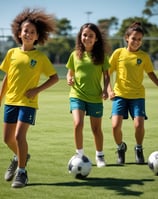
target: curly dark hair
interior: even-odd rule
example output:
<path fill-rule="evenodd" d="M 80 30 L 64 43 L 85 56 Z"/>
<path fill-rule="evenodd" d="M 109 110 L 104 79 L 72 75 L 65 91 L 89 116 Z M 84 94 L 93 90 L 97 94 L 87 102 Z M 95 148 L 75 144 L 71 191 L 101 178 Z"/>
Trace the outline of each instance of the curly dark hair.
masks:
<path fill-rule="evenodd" d="M 45 10 L 38 9 L 34 9 L 26 8 L 21 13 L 16 16 L 11 25 L 13 35 L 15 40 L 18 44 L 22 44 L 22 41 L 20 37 L 19 39 L 19 33 L 21 32 L 22 24 L 25 22 L 29 22 L 35 25 L 37 32 L 39 36 L 38 39 L 34 44 L 39 44 L 43 45 L 48 39 L 49 38 L 49 34 L 55 32 L 55 19 L 54 15 L 47 14 L 43 11 Z"/>
<path fill-rule="evenodd" d="M 87 28 L 91 29 L 94 33 L 95 32 L 97 40 L 95 43 L 91 52 L 91 55 L 93 63 L 97 65 L 100 64 L 104 64 L 105 54 L 108 53 L 109 47 L 106 40 L 105 36 L 100 30 L 98 26 L 92 23 L 87 23 L 83 25 L 82 25 L 76 39 L 76 43 L 75 50 L 76 48 L 77 57 L 80 59 L 82 59 L 83 54 L 85 50 L 85 48 L 81 40 L 81 36 L 84 29 Z"/>

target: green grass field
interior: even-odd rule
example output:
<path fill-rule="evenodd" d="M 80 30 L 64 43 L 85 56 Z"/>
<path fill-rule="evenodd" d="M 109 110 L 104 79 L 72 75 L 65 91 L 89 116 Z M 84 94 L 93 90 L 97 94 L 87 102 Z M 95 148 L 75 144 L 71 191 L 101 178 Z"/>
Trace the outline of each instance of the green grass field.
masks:
<path fill-rule="evenodd" d="M 71 199 L 122 199 L 128 197 L 130 199 L 136 198 L 151 199 L 157 199 L 158 181 L 158 176 L 155 176 L 148 167 L 147 164 L 143 165 L 135 165 L 134 148 L 135 142 L 133 128 L 133 123 L 131 119 L 124 121 L 123 127 L 124 139 L 128 145 L 128 149 L 126 155 L 126 166 L 116 166 L 116 146 L 113 139 L 111 131 L 111 121 L 109 118 L 111 111 L 111 102 L 108 100 L 104 102 L 104 115 L 103 119 L 104 141 L 104 149 L 107 165 L 105 168 L 97 168 L 95 164 L 95 148 L 89 124 L 89 118 L 85 117 L 84 140 L 84 146 L 85 152 L 94 164 L 90 175 L 84 180 L 73 179 L 71 175 L 68 173 L 67 166 L 68 161 L 75 152 L 75 149 L 73 137 L 73 126 L 71 115 L 69 112 L 69 103 L 68 98 L 69 88 L 66 83 L 66 79 L 61 79 L 56 85 L 40 94 L 39 103 L 40 108 L 37 113 L 36 125 L 30 128 L 28 134 L 29 153 L 31 154 L 31 159 L 28 164 L 27 168 L 29 179 L 28 187 L 20 189 L 15 189 L 11 188 L 11 182 L 6 182 L 4 179 L 4 173 L 9 164 L 12 157 L 12 154 L 2 140 L 2 133 L 0 135 L 0 199 Z M 157 134 L 158 130 L 158 103 L 157 99 L 158 95 L 158 88 L 151 83 L 152 82 L 145 77 L 146 95 L 146 110 L 149 119 L 145 123 L 146 133 L 144 141 L 144 153 L 146 161 L 151 152 L 158 150 L 158 146 L 157 144 L 158 138 Z M 1 132 L 2 132 L 3 116 L 3 105 L 0 111 L 1 116 L 0 120 L 1 124 Z"/>

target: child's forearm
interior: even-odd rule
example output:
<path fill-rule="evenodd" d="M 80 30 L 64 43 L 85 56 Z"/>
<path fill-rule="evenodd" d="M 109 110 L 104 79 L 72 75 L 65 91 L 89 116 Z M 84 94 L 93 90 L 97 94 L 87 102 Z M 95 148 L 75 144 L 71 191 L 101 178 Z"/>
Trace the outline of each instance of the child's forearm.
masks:
<path fill-rule="evenodd" d="M 2 81 L 0 92 L 0 102 L 1 102 L 7 90 L 7 75 L 5 75 Z"/>

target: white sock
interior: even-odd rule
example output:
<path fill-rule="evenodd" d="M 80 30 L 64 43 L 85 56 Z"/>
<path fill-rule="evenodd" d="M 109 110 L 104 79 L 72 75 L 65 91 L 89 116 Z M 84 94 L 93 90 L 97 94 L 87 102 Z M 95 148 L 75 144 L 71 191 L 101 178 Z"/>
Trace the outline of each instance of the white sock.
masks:
<path fill-rule="evenodd" d="M 136 148 L 141 149 L 142 147 L 143 146 L 138 144 L 137 143 Z"/>
<path fill-rule="evenodd" d="M 124 142 L 122 142 L 122 143 L 118 145 L 118 149 L 121 150 L 125 148 Z"/>
<path fill-rule="evenodd" d="M 18 166 L 17 172 L 24 173 L 25 173 L 25 168 L 19 168 Z"/>
<path fill-rule="evenodd" d="M 16 155 L 14 155 L 14 160 L 17 161 L 18 161 L 18 156 Z"/>
<path fill-rule="evenodd" d="M 96 156 L 103 156 L 104 155 L 103 151 L 96 151 Z"/>
<path fill-rule="evenodd" d="M 78 155 L 83 155 L 84 154 L 84 150 L 82 149 L 76 149 L 76 153 L 80 154 Z"/>

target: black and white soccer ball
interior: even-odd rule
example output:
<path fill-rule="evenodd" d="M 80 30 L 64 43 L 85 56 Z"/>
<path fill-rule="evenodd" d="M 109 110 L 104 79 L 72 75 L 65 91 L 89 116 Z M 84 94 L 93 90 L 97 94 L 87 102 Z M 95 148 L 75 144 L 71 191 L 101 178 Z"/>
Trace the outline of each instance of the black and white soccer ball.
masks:
<path fill-rule="evenodd" d="M 87 156 L 83 155 L 82 156 L 77 154 L 73 156 L 72 156 L 68 163 L 68 170 L 70 174 L 72 174 L 73 177 L 79 179 L 83 179 L 87 177 L 90 173 L 92 168 L 92 164 L 90 160 Z"/>
<path fill-rule="evenodd" d="M 152 152 L 149 156 L 148 160 L 148 164 L 149 168 L 153 171 L 154 174 L 158 176 L 158 151 L 156 151 Z"/>

